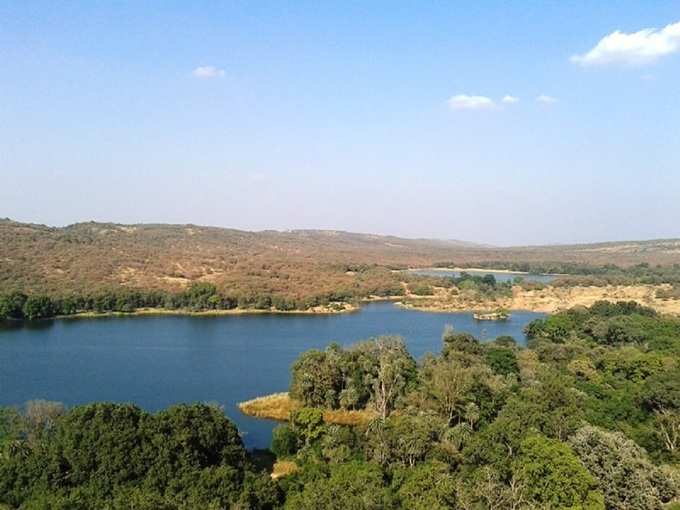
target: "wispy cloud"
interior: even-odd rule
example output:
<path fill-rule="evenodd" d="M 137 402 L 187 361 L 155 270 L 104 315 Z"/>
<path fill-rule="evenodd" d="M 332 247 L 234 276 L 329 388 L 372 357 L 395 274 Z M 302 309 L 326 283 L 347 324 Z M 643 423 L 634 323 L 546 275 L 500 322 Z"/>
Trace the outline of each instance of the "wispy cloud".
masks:
<path fill-rule="evenodd" d="M 601 65 L 616 63 L 632 65 L 637 65 L 651 63 L 660 58 L 680 51 L 680 22 L 667 25 L 663 29 L 649 28 L 630 33 L 622 32 L 618 30 L 602 38 L 591 50 L 584 54 L 571 56 L 571 61 L 584 66 Z"/>
<path fill-rule="evenodd" d="M 493 109 L 496 105 L 494 101 L 489 97 L 476 95 L 459 94 L 448 99 L 447 103 L 450 108 L 454 110 L 484 110 Z"/>
<path fill-rule="evenodd" d="M 196 68 L 192 71 L 192 75 L 197 78 L 201 79 L 205 79 L 220 78 L 224 76 L 225 72 L 224 70 L 211 65 L 206 66 L 201 66 Z"/>
<path fill-rule="evenodd" d="M 536 96 L 536 100 L 538 103 L 547 104 L 553 104 L 557 102 L 558 101 L 555 97 L 543 94 Z"/>
<path fill-rule="evenodd" d="M 519 102 L 519 98 L 515 96 L 510 95 L 506 95 L 500 100 L 504 103 L 509 104 L 514 104 Z"/>

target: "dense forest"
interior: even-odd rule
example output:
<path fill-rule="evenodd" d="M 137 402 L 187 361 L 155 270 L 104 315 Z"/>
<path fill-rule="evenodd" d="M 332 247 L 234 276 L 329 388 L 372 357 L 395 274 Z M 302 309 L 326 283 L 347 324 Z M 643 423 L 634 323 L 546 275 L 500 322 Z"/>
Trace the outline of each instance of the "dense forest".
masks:
<path fill-rule="evenodd" d="M 28 403 L 22 413 L 7 409 L 0 411 L 0 506 L 36 510 L 155 510 L 194 509 L 217 510 L 225 508 L 240 509 L 275 509 L 281 501 L 281 489 L 250 460 L 236 428 L 218 407 L 207 405 L 178 405 L 152 416 L 134 406 L 103 403 L 81 406 L 64 413 L 63 407 L 52 402 L 37 401 Z"/>
<path fill-rule="evenodd" d="M 274 430 L 271 449 L 285 475 L 273 481 L 255 455 L 245 452 L 235 429 L 218 408 L 202 405 L 178 406 L 152 416 L 130 405 L 96 404 L 65 411 L 57 404 L 33 403 L 19 411 L 5 409 L 0 416 L 0 501 L 12 508 L 43 509 L 116 508 L 152 509 L 249 508 L 320 509 L 588 509 L 647 510 L 680 508 L 680 321 L 631 302 L 598 303 L 591 307 L 573 309 L 532 322 L 527 326 L 528 346 L 521 347 L 509 336 L 485 343 L 449 328 L 443 334 L 441 352 L 414 360 L 399 337 L 379 337 L 345 348 L 335 345 L 303 353 L 292 367 L 289 395 L 303 405 Z M 371 409 L 373 420 L 351 427 L 324 422 L 323 410 Z"/>

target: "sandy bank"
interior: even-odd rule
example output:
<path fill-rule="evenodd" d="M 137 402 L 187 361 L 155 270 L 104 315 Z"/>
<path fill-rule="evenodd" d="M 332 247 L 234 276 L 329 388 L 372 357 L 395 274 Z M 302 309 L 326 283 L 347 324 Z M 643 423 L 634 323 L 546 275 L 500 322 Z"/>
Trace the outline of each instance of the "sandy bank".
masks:
<path fill-rule="evenodd" d="M 615 286 L 593 287 L 588 286 L 562 287 L 547 286 L 539 290 L 526 290 L 519 286 L 513 286 L 511 297 L 481 298 L 475 294 L 460 293 L 456 295 L 450 293 L 445 289 L 437 288 L 434 296 L 405 300 L 399 305 L 408 308 L 426 311 L 464 311 L 484 309 L 502 308 L 510 310 L 522 310 L 548 313 L 552 313 L 577 306 L 590 306 L 598 301 L 634 301 L 654 309 L 661 313 L 680 315 L 680 300 L 656 298 L 657 290 L 669 288 L 664 285 L 636 285 L 632 286 Z"/>
<path fill-rule="evenodd" d="M 361 307 L 348 303 L 338 303 L 337 306 L 319 306 L 304 310 L 293 310 L 287 311 L 272 309 L 243 309 L 239 308 L 226 310 L 213 310 L 195 311 L 184 309 L 142 308 L 136 310 L 132 312 L 81 312 L 70 315 L 57 316 L 58 319 L 70 318 L 89 318 L 149 316 L 183 316 L 204 317 L 238 315 L 255 315 L 270 314 L 293 315 L 309 315 L 332 314 L 346 313 L 358 311 Z"/>

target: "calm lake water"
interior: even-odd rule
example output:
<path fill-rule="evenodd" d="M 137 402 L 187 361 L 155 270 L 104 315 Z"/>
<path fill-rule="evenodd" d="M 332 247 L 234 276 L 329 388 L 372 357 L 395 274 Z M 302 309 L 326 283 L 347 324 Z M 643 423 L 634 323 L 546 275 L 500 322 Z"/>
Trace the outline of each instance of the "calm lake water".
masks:
<path fill-rule="evenodd" d="M 333 341 L 345 345 L 380 334 L 396 334 L 404 337 L 412 354 L 418 358 L 427 352 L 440 352 L 441 335 L 445 325 L 450 324 L 457 330 L 469 332 L 483 340 L 490 340 L 500 335 L 511 335 L 520 343 L 526 342 L 522 330 L 527 323 L 544 315 L 530 312 L 515 312 L 507 322 L 478 322 L 468 313 L 434 313 L 405 310 L 387 302 L 366 305 L 357 313 L 338 315 L 241 315 L 215 317 L 155 316 L 57 320 L 33 323 L 20 327 L 0 329 L 0 405 L 19 405 L 32 398 L 62 401 L 68 406 L 95 401 L 132 402 L 152 412 L 180 402 L 213 401 L 224 406 L 226 414 L 236 422 L 248 447 L 268 447 L 274 423 L 243 416 L 237 408 L 238 402 L 266 394 L 287 390 L 290 366 L 300 353 L 310 348 L 323 348 Z"/>
<path fill-rule="evenodd" d="M 544 283 L 548 283 L 552 281 L 556 278 L 556 275 L 544 274 L 533 274 L 529 273 L 525 274 L 510 273 L 493 271 L 480 270 L 466 270 L 465 272 L 475 276 L 483 276 L 488 274 L 492 274 L 498 282 L 513 281 L 516 277 L 520 277 L 529 282 Z M 462 273 L 459 271 L 440 269 L 421 269 L 409 271 L 413 273 L 426 276 L 445 277 L 459 277 Z"/>

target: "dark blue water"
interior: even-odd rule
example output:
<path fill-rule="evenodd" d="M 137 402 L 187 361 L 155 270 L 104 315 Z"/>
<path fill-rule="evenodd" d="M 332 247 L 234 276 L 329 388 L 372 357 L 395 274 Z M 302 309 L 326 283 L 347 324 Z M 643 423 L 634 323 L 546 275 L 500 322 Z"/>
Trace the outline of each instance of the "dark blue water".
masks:
<path fill-rule="evenodd" d="M 70 406 L 95 401 L 132 402 L 152 412 L 179 402 L 214 401 L 224 406 L 226 414 L 238 424 L 248 447 L 268 447 L 274 423 L 243 416 L 236 406 L 238 402 L 266 394 L 288 390 L 290 365 L 302 351 L 312 348 L 323 348 L 334 340 L 344 345 L 382 334 L 397 334 L 404 337 L 412 354 L 419 358 L 426 352 L 440 352 L 441 336 L 445 324 L 487 340 L 500 335 L 511 335 L 524 344 L 523 326 L 543 314 L 516 311 L 508 321 L 478 322 L 468 313 L 434 313 L 405 310 L 388 303 L 374 303 L 366 306 L 356 313 L 339 315 L 241 315 L 215 317 L 155 316 L 60 320 L 34 323 L 20 327 L 0 329 L 0 405 L 17 405 L 36 398 L 61 401 Z"/>
<path fill-rule="evenodd" d="M 520 276 L 524 281 L 547 284 L 555 279 L 557 275 L 544 274 L 522 273 L 511 273 L 480 270 L 466 270 L 465 272 L 475 276 L 483 276 L 488 274 L 492 274 L 498 282 L 504 282 L 511 281 Z M 415 274 L 438 277 L 458 277 L 462 274 L 460 271 L 441 269 L 420 269 L 409 271 Z"/>

